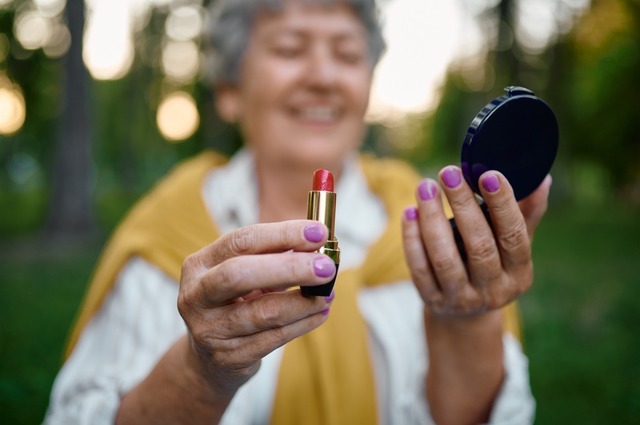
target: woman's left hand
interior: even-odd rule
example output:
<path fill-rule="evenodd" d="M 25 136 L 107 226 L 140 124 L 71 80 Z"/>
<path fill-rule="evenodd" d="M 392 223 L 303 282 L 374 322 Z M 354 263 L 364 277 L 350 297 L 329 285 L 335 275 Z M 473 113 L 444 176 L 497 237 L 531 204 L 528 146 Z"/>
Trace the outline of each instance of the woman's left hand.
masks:
<path fill-rule="evenodd" d="M 500 308 L 517 298 L 531 286 L 533 278 L 533 267 L 531 255 L 531 238 L 547 207 L 547 201 L 552 179 L 548 175 L 538 189 L 519 203 L 515 200 L 511 186 L 504 176 L 496 171 L 488 171 L 480 177 L 481 194 L 488 207 L 493 224 L 493 230 L 484 217 L 472 191 L 463 178 L 458 167 L 450 166 L 444 168 L 439 175 L 440 184 L 452 208 L 457 226 L 464 241 L 467 259 L 464 263 L 457 249 L 450 225 L 444 211 L 438 185 L 433 179 L 426 179 L 421 182 L 417 191 L 418 208 L 408 207 L 403 222 L 403 234 L 405 255 L 414 282 L 430 314 L 438 316 L 469 316 Z"/>

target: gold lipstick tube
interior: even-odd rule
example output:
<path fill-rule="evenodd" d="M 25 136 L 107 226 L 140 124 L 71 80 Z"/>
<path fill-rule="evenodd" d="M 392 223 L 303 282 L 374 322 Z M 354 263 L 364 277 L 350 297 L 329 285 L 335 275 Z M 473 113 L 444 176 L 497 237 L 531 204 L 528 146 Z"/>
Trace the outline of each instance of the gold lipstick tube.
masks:
<path fill-rule="evenodd" d="M 317 286 L 306 286 L 301 288 L 302 294 L 306 296 L 329 296 L 331 293 L 336 280 L 338 268 L 340 263 L 340 251 L 335 233 L 336 192 L 313 190 L 308 193 L 308 198 L 307 219 L 315 220 L 325 224 L 328 230 L 328 241 L 317 252 L 324 254 L 333 260 L 336 266 L 336 276 L 329 282 L 325 284 Z"/>

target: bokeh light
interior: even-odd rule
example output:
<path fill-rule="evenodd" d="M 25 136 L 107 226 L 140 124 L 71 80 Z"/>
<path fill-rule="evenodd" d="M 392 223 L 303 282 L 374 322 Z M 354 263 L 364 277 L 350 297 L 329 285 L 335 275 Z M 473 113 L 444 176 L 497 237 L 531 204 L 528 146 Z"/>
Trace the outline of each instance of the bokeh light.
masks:
<path fill-rule="evenodd" d="M 396 121 L 408 113 L 418 113 L 434 107 L 438 99 L 438 89 L 445 75 L 447 68 L 455 53 L 458 43 L 460 30 L 457 24 L 460 13 L 456 2 L 444 2 L 433 0 L 395 0 L 384 5 L 384 31 L 388 47 L 375 72 L 367 120 L 386 123 Z"/>
<path fill-rule="evenodd" d="M 36 159 L 31 155 L 24 152 L 18 152 L 11 156 L 7 164 L 6 170 L 9 177 L 15 184 L 22 186 L 29 184 L 30 182 L 34 183 L 34 180 L 42 170 Z"/>
<path fill-rule="evenodd" d="M 201 8 L 194 6 L 181 6 L 172 10 L 167 18 L 165 28 L 168 37 L 177 41 L 186 41 L 193 40 L 201 34 L 203 27 L 203 20 Z"/>
<path fill-rule="evenodd" d="M 54 17 L 60 15 L 63 11 L 66 4 L 66 0 L 32 0 L 41 15 L 47 17 Z"/>
<path fill-rule="evenodd" d="M 37 9 L 25 9 L 17 14 L 14 24 L 14 33 L 16 38 L 22 47 L 27 50 L 33 50 L 42 49 L 47 56 L 51 58 L 58 58 L 63 56 L 69 49 L 71 42 L 71 37 L 68 28 L 61 18 L 65 3 L 64 0 L 39 0 L 35 2 Z M 4 47 L 0 45 L 0 57 L 4 57 Z M 0 44 L 4 43 L 0 39 Z"/>
<path fill-rule="evenodd" d="M 201 68 L 200 52 L 195 42 L 191 41 L 168 41 L 163 45 L 161 62 L 163 71 L 168 78 L 178 82 L 187 83 L 194 80 L 198 75 Z"/>
<path fill-rule="evenodd" d="M 71 36 L 68 27 L 63 22 L 57 21 L 53 25 L 51 36 L 48 43 L 43 48 L 44 53 L 51 58 L 59 58 L 65 55 L 69 49 L 71 44 Z"/>
<path fill-rule="evenodd" d="M 199 114 L 194 100 L 188 93 L 180 91 L 172 93 L 161 102 L 158 109 L 156 119 L 157 125 L 163 137 L 169 141 L 176 142 L 184 140 L 193 135 L 198 127 L 200 120 Z"/>
<path fill-rule="evenodd" d="M 547 46 L 557 34 L 557 24 L 553 6 L 548 0 L 527 0 L 529 1 L 519 3 L 518 23 L 516 27 L 518 41 L 523 48 L 528 52 L 534 54 L 542 53 Z"/>
<path fill-rule="evenodd" d="M 26 107 L 24 97 L 19 87 L 15 86 L 5 76 L 0 76 L 0 134 L 5 135 L 12 135 L 22 128 L 26 117 Z"/>
<path fill-rule="evenodd" d="M 134 61 L 134 49 L 132 39 L 130 11 L 126 4 L 121 0 L 108 2 L 102 1 L 94 3 L 87 19 L 87 25 L 84 36 L 83 59 L 92 76 L 99 80 L 113 80 L 125 77 Z"/>
<path fill-rule="evenodd" d="M 14 29 L 15 36 L 23 47 L 28 50 L 35 50 L 41 48 L 47 44 L 51 36 L 52 30 L 52 26 L 50 20 L 36 11 L 27 11 L 17 16 L 15 20 Z"/>

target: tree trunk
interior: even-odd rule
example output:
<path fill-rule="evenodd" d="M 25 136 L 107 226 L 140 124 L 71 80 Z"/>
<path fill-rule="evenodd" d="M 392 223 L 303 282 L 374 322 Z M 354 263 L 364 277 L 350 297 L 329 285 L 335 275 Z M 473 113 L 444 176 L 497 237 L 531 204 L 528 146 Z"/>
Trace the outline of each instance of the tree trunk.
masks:
<path fill-rule="evenodd" d="M 93 167 L 91 156 L 91 127 L 88 89 L 89 77 L 82 58 L 84 19 L 84 0 L 67 0 L 66 14 L 72 41 L 69 51 L 65 57 L 62 79 L 62 112 L 56 156 L 52 176 L 52 195 L 47 226 L 49 236 L 75 239 L 89 236 L 95 228 L 91 198 L 91 192 L 93 177 L 92 173 Z"/>
<path fill-rule="evenodd" d="M 519 68 L 518 50 L 519 48 L 515 36 L 515 4 L 514 0 L 501 0 L 497 6 L 495 13 L 499 21 L 498 34 L 498 44 L 495 59 L 495 65 L 497 81 L 501 86 L 513 84 L 518 80 Z"/>

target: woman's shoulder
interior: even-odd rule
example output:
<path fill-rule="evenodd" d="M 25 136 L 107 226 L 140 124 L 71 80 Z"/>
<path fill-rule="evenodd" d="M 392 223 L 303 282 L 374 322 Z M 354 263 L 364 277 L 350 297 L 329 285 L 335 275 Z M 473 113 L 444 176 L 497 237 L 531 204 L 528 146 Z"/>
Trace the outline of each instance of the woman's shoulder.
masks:
<path fill-rule="evenodd" d="M 365 175 L 370 182 L 385 181 L 387 184 L 396 182 L 401 183 L 414 183 L 420 180 L 420 176 L 417 170 L 407 161 L 392 157 L 379 157 L 369 153 L 362 153 L 360 156 L 360 164 Z"/>
<path fill-rule="evenodd" d="M 387 207 L 387 210 L 402 207 L 402 208 L 415 199 L 415 189 L 420 179 L 420 175 L 413 166 L 405 161 L 394 158 L 381 158 L 368 154 L 361 154 L 360 161 L 361 168 L 369 186 L 373 193 L 380 198 Z"/>
<path fill-rule="evenodd" d="M 201 187 L 206 176 L 214 169 L 221 166 L 229 159 L 213 151 L 207 150 L 196 155 L 182 160 L 175 165 L 135 204 L 128 216 L 132 218 L 140 215 L 147 216 L 151 214 L 155 215 L 160 210 L 167 212 L 167 207 L 171 212 L 175 207 L 179 207 L 173 212 L 180 213 L 185 213 L 189 211 L 188 207 L 201 204 Z"/>
<path fill-rule="evenodd" d="M 196 155 L 182 160 L 179 162 L 159 181 L 154 190 L 167 186 L 178 185 L 181 183 L 190 183 L 194 180 L 202 179 L 211 170 L 224 164 L 228 161 L 228 158 L 212 150 L 204 150 Z"/>

